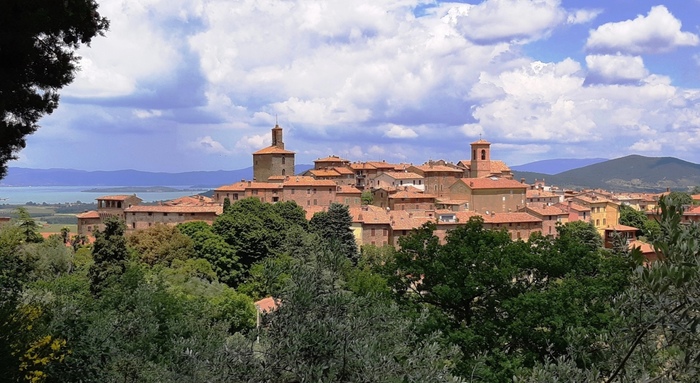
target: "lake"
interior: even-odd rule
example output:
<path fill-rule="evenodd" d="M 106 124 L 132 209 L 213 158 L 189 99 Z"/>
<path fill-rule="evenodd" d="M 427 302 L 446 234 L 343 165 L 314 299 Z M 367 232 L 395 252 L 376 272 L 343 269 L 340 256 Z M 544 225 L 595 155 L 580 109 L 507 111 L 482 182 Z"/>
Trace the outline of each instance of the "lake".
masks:
<path fill-rule="evenodd" d="M 135 193 L 85 192 L 82 191 L 95 188 L 106 189 L 120 186 L 36 186 L 34 187 L 0 187 L 0 204 L 17 204 L 22 205 L 28 202 L 32 202 L 40 204 L 44 202 L 49 204 L 81 202 L 86 203 L 95 202 L 96 198 L 108 195 L 133 194 Z M 135 194 L 145 202 L 150 202 L 175 199 L 180 197 L 198 194 L 202 192 L 201 190 L 183 190 L 187 187 L 179 186 L 170 186 L 174 188 L 184 189 L 181 191 L 157 192 L 139 192 Z"/>

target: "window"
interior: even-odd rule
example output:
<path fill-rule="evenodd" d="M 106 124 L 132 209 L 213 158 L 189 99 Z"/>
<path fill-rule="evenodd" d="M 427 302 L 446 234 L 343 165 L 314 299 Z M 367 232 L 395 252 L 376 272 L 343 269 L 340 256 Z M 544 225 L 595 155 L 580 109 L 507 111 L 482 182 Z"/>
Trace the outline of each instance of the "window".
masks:
<path fill-rule="evenodd" d="M 606 225 L 606 218 L 603 218 L 603 225 Z"/>
<path fill-rule="evenodd" d="M 285 164 L 286 162 L 286 157 L 283 155 L 281 159 L 282 164 Z"/>
<path fill-rule="evenodd" d="M 252 190 L 252 194 L 255 195 L 259 194 L 258 193 L 258 190 Z"/>
<path fill-rule="evenodd" d="M 375 236 L 375 228 L 372 228 L 371 231 L 370 235 L 373 236 Z"/>
<path fill-rule="evenodd" d="M 168 216 L 168 213 L 163 213 L 163 216 Z"/>
<path fill-rule="evenodd" d="M 317 205 L 317 201 L 315 198 L 313 201 L 313 205 L 316 206 Z"/>
<path fill-rule="evenodd" d="M 599 226 L 600 224 L 600 220 L 598 219 L 596 219 L 596 226 Z"/>
<path fill-rule="evenodd" d="M 308 196 L 311 192 L 311 189 L 307 189 L 307 194 Z"/>
<path fill-rule="evenodd" d="M 152 216 L 152 212 L 148 212 L 147 214 L 148 216 Z"/>
<path fill-rule="evenodd" d="M 286 169 L 282 169 L 282 174 L 283 176 L 286 175 Z"/>
<path fill-rule="evenodd" d="M 481 152 L 481 160 L 486 160 L 486 150 L 482 149 Z"/>
<path fill-rule="evenodd" d="M 134 222 L 132 222 L 132 229 L 135 229 L 136 227 L 136 223 Z"/>

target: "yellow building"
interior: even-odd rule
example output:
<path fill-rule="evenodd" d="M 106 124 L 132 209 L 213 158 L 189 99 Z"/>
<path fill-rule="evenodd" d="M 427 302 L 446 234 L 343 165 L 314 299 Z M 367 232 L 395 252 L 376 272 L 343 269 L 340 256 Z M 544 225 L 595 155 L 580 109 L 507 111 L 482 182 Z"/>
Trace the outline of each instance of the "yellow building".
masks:
<path fill-rule="evenodd" d="M 619 224 L 619 204 L 607 199 L 594 194 L 581 194 L 572 197 L 572 201 L 579 204 L 591 208 L 591 221 L 598 231 L 601 236 L 604 235 L 605 229 Z"/>

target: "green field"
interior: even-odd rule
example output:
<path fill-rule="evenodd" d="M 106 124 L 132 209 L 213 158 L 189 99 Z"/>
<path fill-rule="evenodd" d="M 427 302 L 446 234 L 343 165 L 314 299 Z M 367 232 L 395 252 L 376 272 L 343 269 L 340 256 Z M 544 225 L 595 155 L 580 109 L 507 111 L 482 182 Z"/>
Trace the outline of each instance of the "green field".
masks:
<path fill-rule="evenodd" d="M 68 227 L 71 233 L 77 233 L 77 221 L 76 214 L 83 211 L 89 210 L 94 208 L 94 204 L 86 204 L 78 206 L 75 205 L 67 206 L 63 204 L 57 205 L 0 205 L 0 217 L 6 217 L 17 218 L 17 209 L 20 207 L 24 208 L 36 221 L 40 227 L 39 231 L 43 233 L 60 233 L 61 228 Z"/>

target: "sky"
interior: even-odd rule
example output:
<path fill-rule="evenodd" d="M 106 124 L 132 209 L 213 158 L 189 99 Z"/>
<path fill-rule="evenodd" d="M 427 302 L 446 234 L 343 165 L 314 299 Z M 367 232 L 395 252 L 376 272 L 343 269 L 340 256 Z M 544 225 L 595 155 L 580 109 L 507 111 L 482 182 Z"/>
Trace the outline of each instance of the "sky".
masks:
<path fill-rule="evenodd" d="M 631 154 L 676 157 L 700 164 L 700 0 L 497 0 L 452 2 L 413 0 L 98 0 L 101 14 L 112 21 L 109 32 L 78 52 L 82 57 L 75 82 L 62 90 L 60 108 L 40 121 L 41 126 L 10 166 L 91 170 L 130 169 L 165 172 L 242 169 L 253 165 L 251 153 L 271 144 L 270 130 L 278 123 L 284 130 L 285 149 L 296 151 L 296 164 L 311 164 L 315 159 L 334 154 L 353 161 L 381 160 L 416 164 L 439 159 L 455 162 L 469 158 L 469 143 L 482 138 L 492 143 L 491 156 L 512 166 L 552 158 L 616 158 Z"/>

